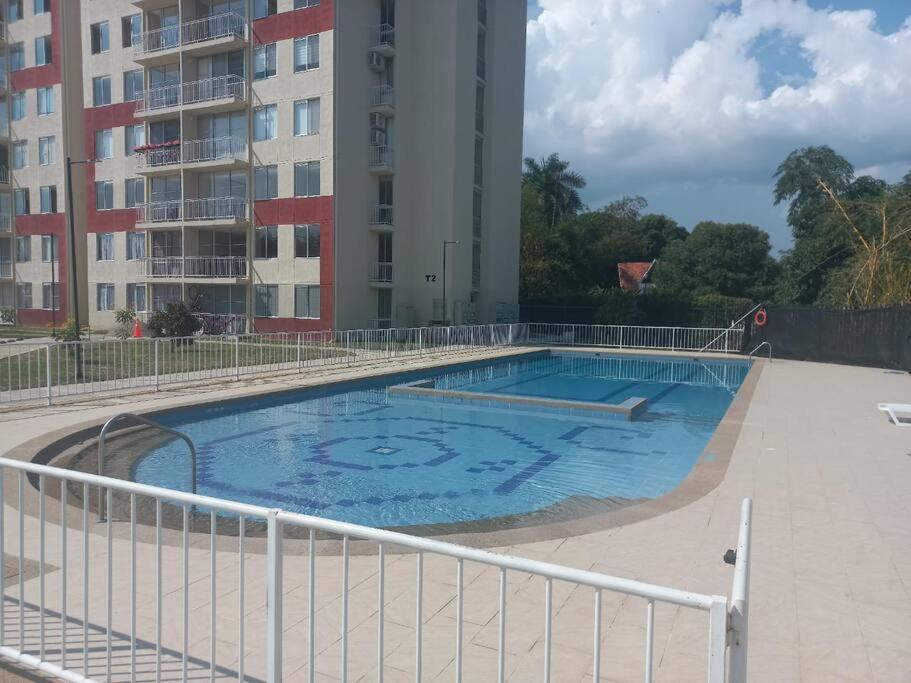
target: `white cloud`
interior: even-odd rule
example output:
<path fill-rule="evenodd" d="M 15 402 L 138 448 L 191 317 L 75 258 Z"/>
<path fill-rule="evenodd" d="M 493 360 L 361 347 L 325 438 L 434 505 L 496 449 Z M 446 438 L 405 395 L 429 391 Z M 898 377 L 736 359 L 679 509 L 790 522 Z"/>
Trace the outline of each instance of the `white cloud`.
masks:
<path fill-rule="evenodd" d="M 900 165 L 911 157 L 911 17 L 897 32 L 887 35 L 876 32 L 874 11 L 838 11 L 814 9 L 801 0 L 540 0 L 542 12 L 528 23 L 526 153 L 536 156 L 556 150 L 587 174 L 593 191 L 604 196 L 641 191 L 642 184 L 678 181 L 717 183 L 720 178 L 740 182 L 768 182 L 778 162 L 794 147 L 827 143 L 860 167 Z M 776 32 L 796 42 L 812 73 L 765 93 L 761 83 L 762 65 L 750 53 L 755 40 Z"/>

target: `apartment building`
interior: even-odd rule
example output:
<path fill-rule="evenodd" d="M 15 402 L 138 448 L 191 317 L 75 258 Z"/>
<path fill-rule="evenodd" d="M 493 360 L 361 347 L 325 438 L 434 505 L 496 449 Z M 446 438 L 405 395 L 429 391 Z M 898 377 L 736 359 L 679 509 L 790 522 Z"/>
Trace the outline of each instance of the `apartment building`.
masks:
<path fill-rule="evenodd" d="M 66 310 L 67 257 L 52 245 L 66 236 L 65 155 L 83 163 L 74 166 L 74 209 L 81 318 L 100 330 L 112 327 L 114 310 L 128 307 L 144 315 L 176 300 L 191 303 L 212 331 L 277 331 L 505 320 L 515 316 L 518 282 L 518 245 L 526 4 L 524 0 L 26 0 L 8 3 L 7 28 L 10 188 L 0 214 L 16 218 L 0 236 L 0 263 L 11 264 L 0 307 L 14 305 L 20 322 L 47 321 L 54 290 Z M 19 243 L 27 235 L 35 258 L 19 262 Z M 49 112 L 46 88 L 62 89 Z M 48 138 L 54 140 L 55 155 L 49 160 Z M 18 51 L 26 45 L 25 71 Z M 27 69 L 45 70 L 24 79 Z"/>

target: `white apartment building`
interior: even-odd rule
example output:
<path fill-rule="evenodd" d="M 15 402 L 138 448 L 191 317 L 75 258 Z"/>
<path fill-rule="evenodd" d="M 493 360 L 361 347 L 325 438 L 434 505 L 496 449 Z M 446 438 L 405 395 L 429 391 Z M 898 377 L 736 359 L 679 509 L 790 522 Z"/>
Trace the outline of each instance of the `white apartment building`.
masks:
<path fill-rule="evenodd" d="M 173 301 L 186 301 L 199 311 L 212 331 L 271 331 L 483 322 L 511 319 L 516 312 L 526 0 L 24 0 L 9 3 L 6 22 L 9 189 L 0 185 L 0 307 L 13 307 L 21 323 L 47 322 L 54 290 L 66 310 L 69 252 L 51 245 L 66 235 L 65 156 L 84 163 L 73 166 L 77 273 L 81 318 L 100 330 L 112 327 L 114 310 L 128 307 L 144 315 Z"/>

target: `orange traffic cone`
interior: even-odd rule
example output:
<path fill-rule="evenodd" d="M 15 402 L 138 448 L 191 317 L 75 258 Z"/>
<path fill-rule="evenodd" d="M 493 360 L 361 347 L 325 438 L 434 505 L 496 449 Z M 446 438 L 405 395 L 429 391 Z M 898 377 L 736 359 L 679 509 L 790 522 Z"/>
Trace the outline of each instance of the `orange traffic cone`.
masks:
<path fill-rule="evenodd" d="M 139 318 L 134 318 L 133 334 L 133 338 L 141 338 L 143 337 L 141 325 Z"/>

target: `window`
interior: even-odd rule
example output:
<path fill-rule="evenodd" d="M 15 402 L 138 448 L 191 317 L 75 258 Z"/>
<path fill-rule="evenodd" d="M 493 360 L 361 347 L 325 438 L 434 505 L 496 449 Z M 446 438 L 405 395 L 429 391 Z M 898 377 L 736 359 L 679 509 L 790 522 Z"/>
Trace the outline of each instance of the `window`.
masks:
<path fill-rule="evenodd" d="M 320 102 L 319 98 L 313 98 L 311 99 L 296 101 L 294 104 L 294 134 L 298 136 L 318 134 L 320 125 Z"/>
<path fill-rule="evenodd" d="M 129 261 L 144 259 L 146 254 L 146 236 L 145 232 L 140 231 L 138 232 L 126 232 L 126 259 Z"/>
<path fill-rule="evenodd" d="M 113 181 L 109 180 L 95 181 L 95 204 L 96 210 L 105 210 L 113 208 Z"/>
<path fill-rule="evenodd" d="M 277 166 L 275 165 L 257 167 L 254 172 L 255 190 L 254 198 L 257 200 L 264 200 L 273 199 L 278 196 L 277 185 Z"/>
<path fill-rule="evenodd" d="M 129 178 L 125 180 L 125 208 L 133 208 L 140 204 L 144 203 L 144 180 L 141 178 Z"/>
<path fill-rule="evenodd" d="M 128 283 L 126 287 L 127 300 L 126 304 L 128 308 L 135 312 L 145 312 L 147 309 L 147 287 L 143 284 L 134 284 Z"/>
<path fill-rule="evenodd" d="M 319 34 L 312 35 L 294 39 L 294 71 L 297 72 L 319 68 Z"/>
<path fill-rule="evenodd" d="M 277 317 L 278 313 L 278 285 L 256 285 L 254 290 L 255 294 L 255 315 L 258 317 Z"/>
<path fill-rule="evenodd" d="M 317 285 L 295 285 L 295 312 L 294 314 L 296 318 L 313 318 L 318 319 L 320 316 L 320 287 Z"/>
<path fill-rule="evenodd" d="M 13 159 L 12 160 L 12 167 L 15 169 L 20 169 L 28 166 L 28 141 L 23 140 L 14 142 L 12 146 Z"/>
<path fill-rule="evenodd" d="M 313 7 L 320 5 L 320 0 L 294 0 L 294 9 Z"/>
<path fill-rule="evenodd" d="M 254 80 L 259 80 L 271 77 L 276 75 L 276 43 L 264 45 L 256 47 L 254 51 Z"/>
<path fill-rule="evenodd" d="M 14 190 L 14 211 L 15 215 L 26 215 L 30 213 L 30 209 L 29 188 L 18 188 Z"/>
<path fill-rule="evenodd" d="M 142 21 L 141 14 L 132 14 L 134 15 L 125 16 L 121 18 L 122 30 L 122 48 L 130 48 L 142 33 Z"/>
<path fill-rule="evenodd" d="M 47 87 L 40 87 L 36 89 L 37 97 L 37 108 L 39 116 L 46 116 L 54 113 L 55 104 L 54 91 L 53 86 L 49 86 Z"/>
<path fill-rule="evenodd" d="M 277 134 L 277 106 L 273 104 L 265 106 L 257 107 L 253 110 L 254 138 L 255 141 L 261 141 L 275 139 Z"/>
<path fill-rule="evenodd" d="M 47 263 L 58 261 L 58 245 L 57 236 L 53 235 L 41 235 L 42 262 Z"/>
<path fill-rule="evenodd" d="M 95 131 L 95 142 L 94 157 L 97 159 L 108 159 L 113 158 L 113 140 L 112 129 L 103 129 Z"/>
<path fill-rule="evenodd" d="M 295 258 L 318 258 L 320 255 L 320 224 L 295 225 Z"/>
<path fill-rule="evenodd" d="M 294 192 L 295 196 L 316 196 L 320 194 L 320 162 L 316 161 L 297 163 L 294 166 Z"/>
<path fill-rule="evenodd" d="M 255 252 L 254 257 L 257 259 L 272 259 L 277 258 L 278 244 L 277 226 L 264 226 L 255 228 Z"/>
<path fill-rule="evenodd" d="M 257 19 L 276 14 L 277 10 L 277 0 L 254 0 L 253 13 L 253 19 Z"/>
<path fill-rule="evenodd" d="M 19 264 L 31 261 L 31 236 L 16 236 L 16 260 Z"/>
<path fill-rule="evenodd" d="M 50 0 L 34 0 L 34 14 L 38 15 L 50 12 Z"/>
<path fill-rule="evenodd" d="M 90 31 L 91 53 L 96 54 L 109 51 L 109 23 L 104 21 L 90 25 Z"/>
<path fill-rule="evenodd" d="M 143 88 L 143 73 L 142 69 L 137 69 L 123 72 L 123 98 L 124 102 L 134 101 L 142 98 Z"/>
<path fill-rule="evenodd" d="M 133 124 L 124 126 L 124 142 L 125 154 L 128 156 L 135 153 L 135 148 L 145 145 L 145 128 L 143 124 Z"/>
<path fill-rule="evenodd" d="M 32 287 L 31 283 L 17 283 L 16 288 L 16 294 L 17 298 L 16 302 L 17 308 L 24 309 L 28 309 L 32 308 Z"/>
<path fill-rule="evenodd" d="M 7 22 L 13 22 L 23 19 L 24 14 L 22 0 L 9 0 L 7 5 L 8 9 L 7 14 Z"/>
<path fill-rule="evenodd" d="M 59 283 L 42 283 L 42 307 L 45 309 L 59 309 Z"/>
<path fill-rule="evenodd" d="M 115 286 L 111 283 L 97 283 L 96 288 L 97 311 L 112 311 L 115 307 Z"/>
<path fill-rule="evenodd" d="M 92 79 L 93 91 L 93 106 L 103 106 L 111 104 L 111 77 L 108 75 L 95 77 Z"/>
<path fill-rule="evenodd" d="M 25 92 L 17 92 L 12 94 L 11 99 L 11 119 L 14 121 L 22 120 L 26 115 L 26 96 Z"/>
<path fill-rule="evenodd" d="M 56 151 L 55 136 L 39 137 L 39 164 L 43 166 L 52 165 L 56 163 Z"/>
<path fill-rule="evenodd" d="M 114 233 L 96 233 L 96 261 L 114 261 Z"/>
<path fill-rule="evenodd" d="M 39 66 L 48 64 L 52 62 L 52 57 L 51 36 L 43 36 L 35 39 L 35 64 Z"/>
<path fill-rule="evenodd" d="M 57 191 L 56 186 L 40 186 L 40 213 L 57 213 Z"/>
<path fill-rule="evenodd" d="M 25 64 L 24 43 L 20 42 L 9 46 L 10 71 L 17 71 L 25 68 Z"/>

